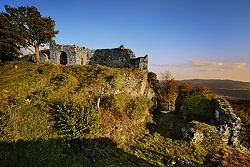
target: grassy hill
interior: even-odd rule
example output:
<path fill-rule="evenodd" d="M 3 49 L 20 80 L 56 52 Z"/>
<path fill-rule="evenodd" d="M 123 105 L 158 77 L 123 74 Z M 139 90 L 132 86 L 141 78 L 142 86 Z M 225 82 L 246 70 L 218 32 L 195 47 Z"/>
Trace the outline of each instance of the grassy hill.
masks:
<path fill-rule="evenodd" d="M 185 82 L 192 85 L 203 84 L 209 87 L 213 91 L 217 94 L 231 99 L 241 99 L 250 100 L 250 82 L 246 82 L 227 80 L 218 80 L 210 79 L 212 80 L 198 79 L 194 79 L 190 80 L 181 80 L 177 82 L 181 83 Z"/>
<path fill-rule="evenodd" d="M 249 164 L 250 155 L 249 151 L 245 151 L 227 146 L 223 143 L 213 126 L 195 121 L 189 122 L 182 119 L 182 115 L 177 112 L 163 114 L 159 112 L 150 110 L 152 104 L 146 97 L 147 86 L 145 81 L 147 80 L 147 72 L 131 68 L 110 68 L 103 66 L 64 66 L 49 64 L 37 64 L 26 62 L 19 61 L 15 62 L 0 63 L 0 166 L 6 167 L 17 166 L 70 166 L 74 167 L 85 166 L 226 166 L 230 165 L 237 166 L 245 166 Z M 190 126 L 194 130 L 202 131 L 207 135 L 202 141 L 196 142 L 183 138 L 181 128 Z"/>

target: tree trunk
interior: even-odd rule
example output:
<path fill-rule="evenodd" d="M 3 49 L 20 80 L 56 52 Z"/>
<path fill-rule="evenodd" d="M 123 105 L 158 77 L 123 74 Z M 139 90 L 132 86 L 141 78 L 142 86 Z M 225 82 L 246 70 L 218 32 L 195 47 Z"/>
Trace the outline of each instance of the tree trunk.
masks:
<path fill-rule="evenodd" d="M 37 64 L 41 63 L 40 62 L 39 48 L 39 46 L 36 46 L 35 48 L 36 60 Z"/>

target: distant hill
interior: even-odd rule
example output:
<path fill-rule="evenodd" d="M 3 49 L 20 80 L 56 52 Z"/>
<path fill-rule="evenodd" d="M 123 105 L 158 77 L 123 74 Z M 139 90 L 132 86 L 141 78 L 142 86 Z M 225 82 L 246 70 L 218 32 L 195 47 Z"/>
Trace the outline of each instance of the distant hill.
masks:
<path fill-rule="evenodd" d="M 180 80 L 176 82 L 180 83 L 184 83 L 185 82 L 190 84 L 193 86 L 197 85 L 198 84 L 203 84 L 207 86 L 218 95 L 224 96 L 224 97 L 232 99 L 241 99 L 250 100 L 250 82 L 245 82 L 229 80 L 224 80 L 208 79 L 210 80 L 202 79 L 192 79 L 190 80 Z"/>

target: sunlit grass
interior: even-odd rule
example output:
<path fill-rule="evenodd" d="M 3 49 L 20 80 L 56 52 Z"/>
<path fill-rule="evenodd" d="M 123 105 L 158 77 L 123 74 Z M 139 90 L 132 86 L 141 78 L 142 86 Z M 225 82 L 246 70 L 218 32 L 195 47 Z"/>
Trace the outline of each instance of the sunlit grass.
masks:
<path fill-rule="evenodd" d="M 249 163 L 249 152 L 230 148 L 219 142 L 212 142 L 211 137 L 215 138 L 214 134 L 209 136 L 200 143 L 196 143 L 183 138 L 181 129 L 191 125 L 177 112 L 164 114 L 154 111 L 154 122 L 152 121 L 150 113 L 143 110 L 148 110 L 152 104 L 143 96 L 139 94 L 141 87 L 141 81 L 147 74 L 146 72 L 130 68 L 111 68 L 97 65 L 93 66 L 65 66 L 49 64 L 36 64 L 28 62 L 8 62 L 0 64 L 0 151 L 0 166 L 169 166 L 179 163 L 180 159 L 200 165 L 211 164 L 217 166 L 226 166 L 230 164 L 243 166 Z M 213 126 L 196 122 L 192 127 L 209 134 Z M 60 115 L 60 120 L 53 118 L 53 113 L 66 113 Z M 87 131 L 82 132 L 81 127 L 90 129 L 92 134 Z M 98 126 L 91 124 L 95 115 L 95 122 Z M 68 134 L 72 132 L 76 133 L 74 137 Z M 71 115 L 77 117 L 77 119 L 71 119 Z M 80 128 L 78 120 L 83 123 Z M 96 105 L 100 99 L 100 107 Z M 56 122 L 60 128 L 55 128 Z M 91 110 L 85 111 L 86 107 Z"/>

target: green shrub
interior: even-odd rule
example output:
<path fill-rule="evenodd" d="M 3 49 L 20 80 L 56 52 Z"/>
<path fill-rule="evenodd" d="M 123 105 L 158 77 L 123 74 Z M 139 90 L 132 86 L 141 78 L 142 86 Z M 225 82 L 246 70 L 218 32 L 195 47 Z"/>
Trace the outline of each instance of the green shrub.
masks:
<path fill-rule="evenodd" d="M 151 101 L 144 96 L 133 98 L 129 95 L 124 93 L 119 93 L 121 94 L 113 94 L 109 96 L 105 97 L 101 100 L 101 105 L 106 109 L 112 112 L 116 115 L 121 116 L 121 114 L 126 114 L 130 117 L 129 118 L 133 120 L 137 120 L 145 116 L 145 112 L 151 108 L 153 104 Z"/>
<path fill-rule="evenodd" d="M 121 89 L 124 85 L 124 81 L 122 76 L 120 75 L 114 75 L 116 76 L 111 76 L 107 77 L 107 80 L 110 84 L 112 88 L 120 90 L 118 89 Z"/>
<path fill-rule="evenodd" d="M 128 109 L 128 114 L 131 119 L 133 120 L 137 120 L 143 117 L 143 116 L 147 116 L 145 114 L 147 110 L 148 110 L 152 107 L 153 103 L 148 99 L 144 96 L 139 96 L 141 97 L 137 97 L 132 100 L 131 107 L 129 111 Z"/>
<path fill-rule="evenodd" d="M 87 102 L 78 102 L 72 101 L 70 102 L 66 101 L 62 101 L 58 100 L 60 101 L 55 101 L 51 106 L 52 112 L 52 116 L 54 123 L 54 127 L 59 133 L 59 135 L 67 139 L 72 139 L 93 138 L 99 135 L 100 129 L 100 114 L 96 107 L 96 106 L 91 103 Z"/>
<path fill-rule="evenodd" d="M 209 123 L 211 119 L 213 119 L 214 106 L 213 101 L 205 98 L 199 95 L 192 95 L 184 100 L 183 105 L 185 106 L 187 117 L 187 119 L 191 121 L 191 120 L 195 120 Z"/>
<path fill-rule="evenodd" d="M 102 107 L 103 107 L 113 112 L 113 113 L 122 112 L 126 111 L 128 103 L 130 102 L 131 96 L 124 93 L 119 93 L 121 94 L 112 94 L 103 98 L 101 101 L 101 103 Z"/>
<path fill-rule="evenodd" d="M 60 74 L 50 80 L 50 83 L 55 85 L 58 86 L 63 86 L 67 83 L 68 79 L 68 76 L 64 74 Z"/>
<path fill-rule="evenodd" d="M 47 74 L 48 72 L 46 69 L 39 67 L 37 70 L 38 73 L 41 74 Z"/>

